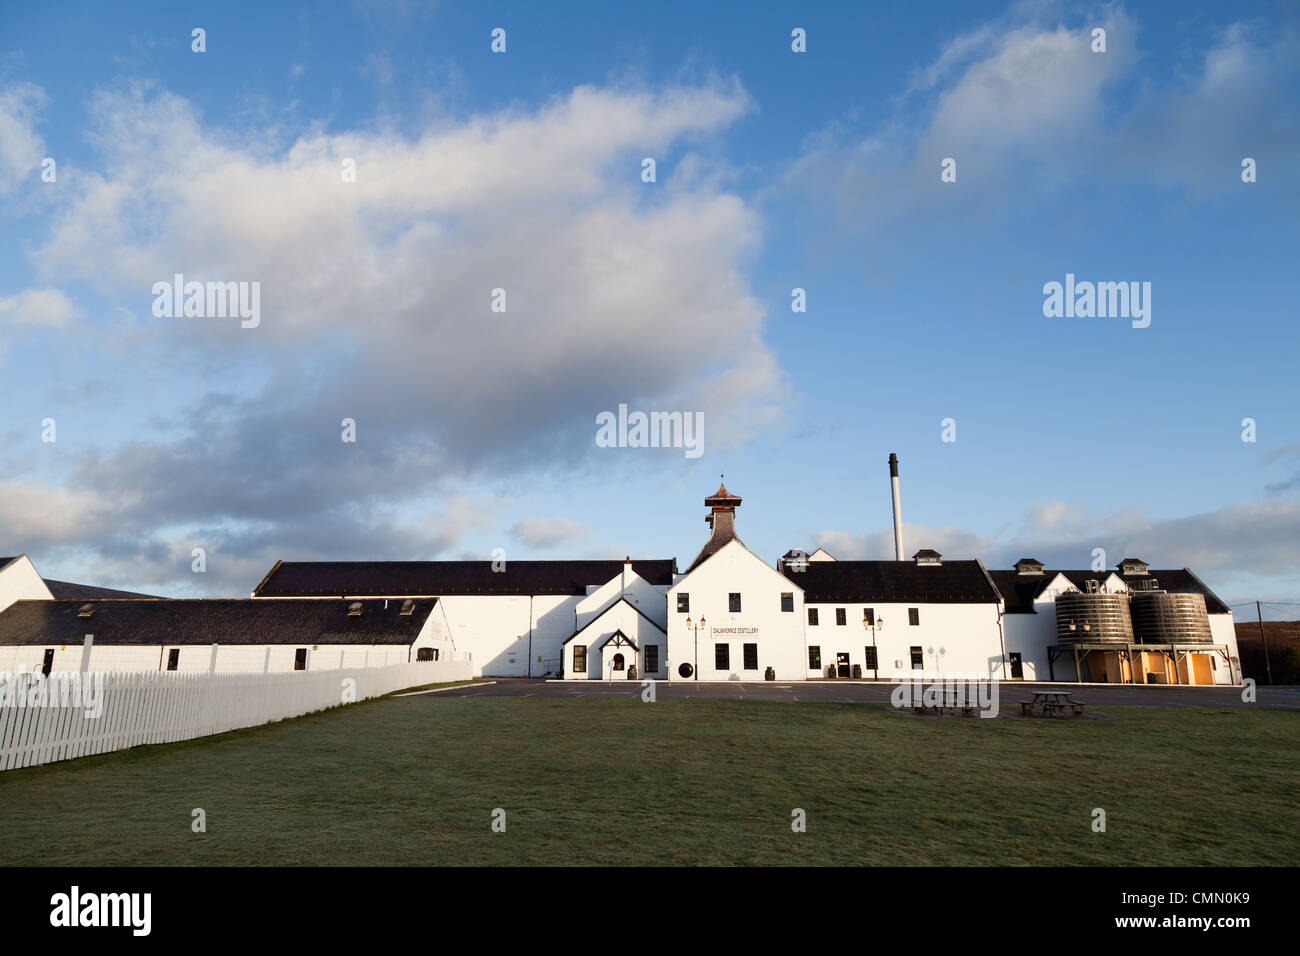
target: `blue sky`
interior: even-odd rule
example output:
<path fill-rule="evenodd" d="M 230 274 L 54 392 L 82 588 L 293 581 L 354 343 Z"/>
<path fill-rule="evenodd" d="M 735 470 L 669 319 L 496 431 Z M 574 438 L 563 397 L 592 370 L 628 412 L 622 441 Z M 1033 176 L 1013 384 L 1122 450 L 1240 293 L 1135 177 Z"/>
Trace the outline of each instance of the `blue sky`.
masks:
<path fill-rule="evenodd" d="M 639 12 L 604 4 L 434 4 L 409 1 L 327 5 L 135 3 L 7 7 L 0 15 L 0 553 L 29 552 L 45 575 L 179 595 L 247 593 L 276 558 L 391 558 L 676 556 L 684 566 L 704 542 L 703 503 L 723 471 L 742 504 L 737 531 L 762 556 L 822 544 L 842 558 L 892 555 L 886 457 L 900 454 L 907 544 L 1004 567 L 1025 554 L 1058 566 L 1088 567 L 1094 549 L 1195 570 L 1228 601 L 1300 602 L 1300 443 L 1294 397 L 1300 153 L 1300 22 L 1288 4 L 821 4 L 661 4 Z M 692 461 L 679 450 L 595 447 L 595 416 L 623 402 L 635 409 L 704 412 L 705 454 Z M 180 272 L 193 279 L 261 282 L 262 323 L 152 316 L 152 284 Z M 1043 285 L 1065 278 L 1152 283 L 1151 322 L 1043 316 Z M 190 572 L 192 548 L 208 551 L 207 572 Z M 343 417 L 357 420 L 357 442 L 339 441 Z M 790 311 L 792 288 L 806 289 L 807 312 Z M 488 308 L 496 287 L 507 289 L 507 313 Z M 1257 182 L 1241 182 L 1242 158 L 1256 160 Z M 943 158 L 956 159 L 956 182 L 940 182 Z M 791 51 L 793 28 L 807 30 L 807 52 Z M 506 53 L 489 49 L 495 27 L 506 30 Z M 1242 419 L 1256 420 L 1257 441 L 1242 442 Z M 656 159 L 656 182 L 640 179 L 645 156 Z M 193 28 L 206 30 L 206 52 L 191 51 Z M 57 441 L 41 441 L 43 419 L 56 420 Z M 956 442 L 941 441 L 943 419 L 956 421 Z M 1096 27 L 1106 29 L 1106 52 L 1090 49 Z"/>

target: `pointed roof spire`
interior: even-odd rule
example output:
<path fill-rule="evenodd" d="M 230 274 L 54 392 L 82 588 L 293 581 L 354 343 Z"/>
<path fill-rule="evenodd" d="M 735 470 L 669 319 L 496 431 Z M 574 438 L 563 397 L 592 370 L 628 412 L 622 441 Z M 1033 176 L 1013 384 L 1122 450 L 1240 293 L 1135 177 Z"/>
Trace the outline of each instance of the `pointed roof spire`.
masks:
<path fill-rule="evenodd" d="M 714 513 L 725 511 L 733 512 L 742 501 L 740 497 L 732 495 L 725 487 L 725 474 L 724 474 L 718 491 L 706 498 L 704 503 L 711 508 Z"/>
<path fill-rule="evenodd" d="M 718 491 L 705 499 L 705 503 L 711 510 L 705 517 L 706 522 L 712 529 L 712 536 L 687 570 L 692 570 L 704 560 L 731 540 L 740 540 L 735 536 L 734 523 L 735 511 L 743 499 L 730 493 L 725 486 L 725 474 Z"/>

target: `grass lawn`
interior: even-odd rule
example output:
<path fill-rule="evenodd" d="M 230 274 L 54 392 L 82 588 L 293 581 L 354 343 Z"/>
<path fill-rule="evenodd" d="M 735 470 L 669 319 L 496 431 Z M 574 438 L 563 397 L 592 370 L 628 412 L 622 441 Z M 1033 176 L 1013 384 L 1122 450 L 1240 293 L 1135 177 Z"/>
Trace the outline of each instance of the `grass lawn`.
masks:
<path fill-rule="evenodd" d="M 1067 721 L 910 716 L 871 704 L 742 701 L 456 698 L 433 695 L 371 701 L 260 728 L 0 774 L 0 864 L 330 865 L 447 864 L 917 864 L 1290 865 L 1296 860 L 1300 821 L 1293 792 L 1300 775 L 1300 714 L 1279 710 L 1103 707 L 1114 720 Z M 191 810 L 202 807 L 207 813 L 207 833 L 191 833 Z M 506 833 L 491 832 L 491 813 L 498 806 L 508 812 Z M 791 810 L 807 812 L 807 833 L 791 832 Z M 1092 809 L 1106 810 L 1107 832 L 1092 832 Z"/>

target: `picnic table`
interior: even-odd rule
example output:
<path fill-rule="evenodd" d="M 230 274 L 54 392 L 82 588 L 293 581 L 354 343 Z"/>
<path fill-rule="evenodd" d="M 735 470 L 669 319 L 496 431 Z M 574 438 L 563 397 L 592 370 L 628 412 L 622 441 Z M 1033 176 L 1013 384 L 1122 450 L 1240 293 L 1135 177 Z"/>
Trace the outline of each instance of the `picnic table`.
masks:
<path fill-rule="evenodd" d="M 1019 701 L 1023 715 L 1030 715 L 1037 709 L 1043 716 L 1063 716 L 1068 712 L 1077 717 L 1083 715 L 1086 702 L 1074 699 L 1071 691 L 1057 690 L 1033 691 L 1033 700 Z"/>
<path fill-rule="evenodd" d="M 931 695 L 937 693 L 939 699 L 935 701 L 929 701 L 923 696 L 918 698 L 913 705 L 913 710 L 923 712 L 928 709 L 932 709 L 941 714 L 947 711 L 955 711 L 959 709 L 967 716 L 973 714 L 977 706 L 977 702 L 972 694 L 960 694 L 953 688 L 938 688 L 930 691 Z"/>

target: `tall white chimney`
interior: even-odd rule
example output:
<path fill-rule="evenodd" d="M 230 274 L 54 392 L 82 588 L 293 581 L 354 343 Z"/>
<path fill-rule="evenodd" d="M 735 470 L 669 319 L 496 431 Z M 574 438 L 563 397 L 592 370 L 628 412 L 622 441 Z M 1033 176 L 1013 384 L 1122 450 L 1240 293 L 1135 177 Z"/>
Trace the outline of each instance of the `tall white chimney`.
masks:
<path fill-rule="evenodd" d="M 904 551 L 902 529 L 898 466 L 898 459 L 895 453 L 891 453 L 889 459 L 892 493 L 896 561 L 904 561 Z"/>

